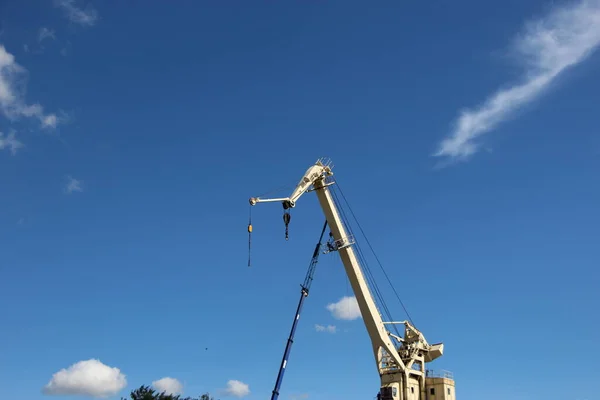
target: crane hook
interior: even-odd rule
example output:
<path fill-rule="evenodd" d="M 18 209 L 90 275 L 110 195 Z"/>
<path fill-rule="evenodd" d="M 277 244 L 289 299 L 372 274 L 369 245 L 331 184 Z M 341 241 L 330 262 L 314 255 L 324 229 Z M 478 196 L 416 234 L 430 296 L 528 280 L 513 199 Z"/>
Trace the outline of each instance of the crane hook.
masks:
<path fill-rule="evenodd" d="M 289 210 L 289 209 L 284 211 L 283 218 L 285 225 L 285 239 L 288 240 L 289 238 L 288 231 L 288 227 L 291 217 Z"/>

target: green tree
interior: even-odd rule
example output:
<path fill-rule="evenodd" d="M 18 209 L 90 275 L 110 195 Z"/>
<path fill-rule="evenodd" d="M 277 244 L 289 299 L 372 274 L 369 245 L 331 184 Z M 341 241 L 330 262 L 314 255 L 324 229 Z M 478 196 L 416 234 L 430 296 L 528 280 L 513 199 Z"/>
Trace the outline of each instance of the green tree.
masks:
<path fill-rule="evenodd" d="M 203 394 L 199 398 L 189 397 L 184 398 L 179 395 L 166 394 L 165 392 L 159 392 L 155 390 L 148 386 L 143 385 L 138 388 L 131 391 L 130 396 L 130 400 L 216 400 L 207 393 Z M 121 397 L 121 400 L 128 400 L 125 398 Z"/>

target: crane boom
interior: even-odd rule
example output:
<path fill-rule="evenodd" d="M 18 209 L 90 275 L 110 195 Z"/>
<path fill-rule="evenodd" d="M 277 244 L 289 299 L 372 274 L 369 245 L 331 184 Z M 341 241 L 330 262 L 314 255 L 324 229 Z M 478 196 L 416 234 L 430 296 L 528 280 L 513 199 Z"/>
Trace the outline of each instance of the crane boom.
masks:
<path fill-rule="evenodd" d="M 397 351 L 387 331 L 361 269 L 353 247 L 354 239 L 348 235 L 331 195 L 323 180 L 319 180 L 314 183 L 318 199 L 325 214 L 333 235 L 335 246 L 340 256 L 355 295 L 366 328 L 371 339 L 375 358 L 378 364 L 382 362 L 381 349 L 386 351 L 398 368 L 404 369 L 405 365 Z"/>
<path fill-rule="evenodd" d="M 431 345 L 426 341 L 422 333 L 407 321 L 398 322 L 405 326 L 404 338 L 391 334 L 385 325 L 399 323 L 394 321 L 384 322 L 374 300 L 366 281 L 354 249 L 354 238 L 347 232 L 329 187 L 335 183 L 330 178 L 333 174 L 330 163 L 320 159 L 306 171 L 295 189 L 289 197 L 273 199 L 250 198 L 250 204 L 255 205 L 262 202 L 281 202 L 285 211 L 296 206 L 297 201 L 306 192 L 315 191 L 333 238 L 333 249 L 339 253 L 357 301 L 363 320 L 371 341 L 373 353 L 381 380 L 381 387 L 378 397 L 382 400 L 413 400 L 425 399 L 427 388 L 433 393 L 436 387 L 445 393 L 455 386 L 452 379 L 427 377 L 425 364 L 443 355 L 443 343 Z"/>

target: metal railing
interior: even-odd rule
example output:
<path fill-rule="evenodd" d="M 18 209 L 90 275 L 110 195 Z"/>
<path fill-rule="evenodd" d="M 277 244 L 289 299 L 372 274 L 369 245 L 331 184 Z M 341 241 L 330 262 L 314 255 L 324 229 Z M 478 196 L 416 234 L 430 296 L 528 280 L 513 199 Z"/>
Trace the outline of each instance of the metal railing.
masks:
<path fill-rule="evenodd" d="M 354 236 L 351 234 L 343 238 L 339 239 L 334 242 L 335 248 L 340 249 L 346 247 L 355 243 Z"/>
<path fill-rule="evenodd" d="M 328 157 L 322 157 L 317 160 L 317 163 L 319 163 L 326 167 L 328 167 L 332 170 L 334 166 L 331 159 Z"/>
<path fill-rule="evenodd" d="M 453 373 L 449 371 L 445 370 L 427 370 L 426 373 L 426 377 L 439 378 L 455 379 L 454 378 Z"/>
<path fill-rule="evenodd" d="M 327 242 L 325 246 L 324 247 L 323 253 L 326 254 L 333 251 L 337 251 L 344 248 L 352 245 L 355 244 L 355 240 L 353 235 L 349 235 L 345 237 L 332 242 L 331 241 Z"/>

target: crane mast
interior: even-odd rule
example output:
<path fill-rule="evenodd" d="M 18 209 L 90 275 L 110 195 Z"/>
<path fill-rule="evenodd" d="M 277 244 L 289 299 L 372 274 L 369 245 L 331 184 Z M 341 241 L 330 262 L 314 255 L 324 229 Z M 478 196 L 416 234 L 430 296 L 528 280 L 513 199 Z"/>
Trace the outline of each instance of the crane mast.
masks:
<path fill-rule="evenodd" d="M 336 183 L 331 179 L 333 175 L 331 164 L 323 159 L 319 160 L 307 170 L 295 189 L 289 197 L 272 199 L 250 198 L 250 205 L 265 202 L 281 202 L 285 211 L 295 207 L 297 200 L 307 191 L 315 191 L 319 202 L 331 231 L 333 241 L 332 249 L 338 252 L 354 293 L 366 328 L 371 341 L 373 354 L 381 382 L 378 400 L 417 400 L 434 399 L 455 400 L 454 381 L 450 375 L 435 376 L 427 371 L 425 364 L 443 355 L 443 343 L 430 345 L 421 332 L 408 321 L 396 322 L 392 321 L 384 322 L 374 300 L 353 247 L 355 243 L 354 238 L 347 232 L 329 187 Z M 404 324 L 404 337 L 400 337 L 389 332 L 385 325 Z"/>

